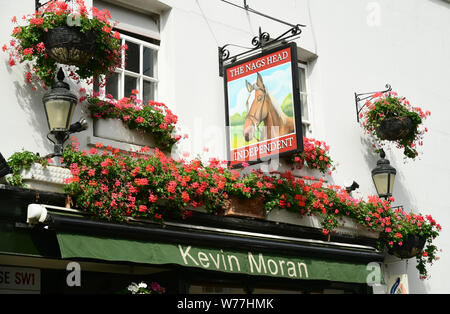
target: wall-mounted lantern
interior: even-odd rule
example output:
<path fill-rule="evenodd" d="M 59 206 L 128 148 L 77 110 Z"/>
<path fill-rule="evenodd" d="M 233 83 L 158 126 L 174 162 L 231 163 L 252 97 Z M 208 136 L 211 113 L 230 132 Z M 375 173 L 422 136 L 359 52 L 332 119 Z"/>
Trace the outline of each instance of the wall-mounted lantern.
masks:
<path fill-rule="evenodd" d="M 390 165 L 389 160 L 385 159 L 385 153 L 383 149 L 381 149 L 380 154 L 381 159 L 377 161 L 377 166 L 372 171 L 372 176 L 378 195 L 386 199 L 392 195 L 396 173 L 396 169 Z"/>
<path fill-rule="evenodd" d="M 87 124 L 85 120 L 75 123 L 71 125 L 72 118 L 78 101 L 77 96 L 70 92 L 69 84 L 63 82 L 64 78 L 64 73 L 61 67 L 57 75 L 57 82 L 53 85 L 51 90 L 46 93 L 43 97 L 43 102 L 49 128 L 50 132 L 55 137 L 56 142 L 47 136 L 47 138 L 55 144 L 54 153 L 52 156 L 58 156 L 62 155 L 64 142 L 66 141 L 71 133 L 79 132 L 87 128 Z"/>

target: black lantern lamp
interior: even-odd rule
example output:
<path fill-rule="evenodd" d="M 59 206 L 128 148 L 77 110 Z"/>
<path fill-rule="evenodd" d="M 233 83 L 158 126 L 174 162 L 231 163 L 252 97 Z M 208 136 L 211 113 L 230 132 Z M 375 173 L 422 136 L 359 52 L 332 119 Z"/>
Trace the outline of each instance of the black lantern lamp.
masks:
<path fill-rule="evenodd" d="M 51 156 L 61 156 L 63 151 L 63 145 L 71 133 L 79 132 L 87 128 L 87 123 L 83 120 L 72 125 L 70 124 L 78 101 L 77 96 L 70 92 L 69 84 L 63 82 L 64 78 L 64 73 L 61 67 L 57 74 L 57 82 L 53 85 L 51 90 L 46 93 L 43 97 L 43 102 L 50 132 L 47 136 L 48 139 L 55 144 L 54 149 L 54 154 Z M 52 133 L 56 141 L 55 143 L 49 136 Z"/>
<path fill-rule="evenodd" d="M 380 150 L 380 155 L 381 159 L 377 161 L 377 166 L 372 171 L 372 176 L 378 195 L 386 199 L 392 195 L 396 173 L 396 169 L 390 165 L 389 160 L 385 159 L 385 154 L 384 150 Z"/>

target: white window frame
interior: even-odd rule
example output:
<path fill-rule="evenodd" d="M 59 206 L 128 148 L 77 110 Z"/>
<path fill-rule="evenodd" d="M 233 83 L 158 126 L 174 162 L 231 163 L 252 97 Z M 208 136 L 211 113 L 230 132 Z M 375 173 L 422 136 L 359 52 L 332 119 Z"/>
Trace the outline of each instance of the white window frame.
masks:
<path fill-rule="evenodd" d="M 310 136 L 312 132 L 311 121 L 312 121 L 311 112 L 311 94 L 309 88 L 308 75 L 309 77 L 308 66 L 308 65 L 298 61 L 297 63 L 298 73 L 299 71 L 300 73 L 299 68 L 303 69 L 305 73 L 305 87 L 306 91 L 300 91 L 300 100 L 302 95 L 306 96 L 307 105 L 306 110 L 309 119 L 305 119 L 303 115 L 302 116 L 302 127 L 303 129 L 306 124 L 305 136 Z M 300 82 L 300 75 L 299 77 L 299 84 Z"/>
<path fill-rule="evenodd" d="M 139 56 L 140 60 L 139 69 L 140 73 L 133 72 L 125 69 L 125 51 L 122 52 L 122 60 L 121 67 L 114 71 L 120 75 L 118 85 L 118 99 L 125 97 L 124 93 L 125 83 L 125 75 L 134 77 L 138 79 L 138 84 L 137 89 L 139 92 L 137 99 L 142 99 L 143 93 L 143 86 L 144 80 L 151 82 L 154 86 L 154 99 L 151 100 L 157 101 L 158 97 L 158 58 L 159 46 L 124 34 L 120 33 L 120 30 L 118 30 L 120 34 L 121 44 L 124 45 L 126 41 L 134 43 L 139 45 Z M 153 61 L 154 76 L 152 77 L 143 74 L 143 53 L 144 47 L 148 48 L 156 52 L 156 57 Z M 106 87 L 100 87 L 99 90 L 101 98 L 106 98 Z"/>

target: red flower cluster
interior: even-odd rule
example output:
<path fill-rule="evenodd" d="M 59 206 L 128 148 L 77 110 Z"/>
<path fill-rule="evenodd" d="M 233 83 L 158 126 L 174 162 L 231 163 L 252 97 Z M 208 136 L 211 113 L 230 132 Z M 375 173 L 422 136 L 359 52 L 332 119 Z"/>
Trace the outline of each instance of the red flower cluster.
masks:
<path fill-rule="evenodd" d="M 329 150 L 329 146 L 323 141 L 315 140 L 317 139 L 303 137 L 303 145 L 304 149 L 303 152 L 292 155 L 289 159 L 290 162 L 297 164 L 297 168 L 301 169 L 305 164 L 312 169 L 317 169 L 323 173 L 330 173 L 334 168 L 331 158 L 328 154 Z"/>
<path fill-rule="evenodd" d="M 119 100 L 113 100 L 111 95 L 105 100 L 98 98 L 97 95 L 84 97 L 79 101 L 87 99 L 89 103 L 88 109 L 90 110 L 91 114 L 94 119 L 119 119 L 130 129 L 135 129 L 142 132 L 152 134 L 158 147 L 164 150 L 170 150 L 174 144 L 181 139 L 181 135 L 172 134 L 179 119 L 165 104 L 151 101 L 147 104 L 143 104 L 136 96 L 138 92 L 135 91 L 130 97 L 125 97 Z"/>

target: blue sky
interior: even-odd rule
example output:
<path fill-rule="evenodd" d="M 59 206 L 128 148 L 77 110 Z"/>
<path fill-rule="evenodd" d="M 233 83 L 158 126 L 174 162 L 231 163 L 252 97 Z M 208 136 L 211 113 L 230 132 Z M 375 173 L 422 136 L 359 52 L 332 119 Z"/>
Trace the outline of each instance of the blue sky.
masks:
<path fill-rule="evenodd" d="M 267 89 L 280 105 L 288 94 L 292 92 L 292 83 L 291 62 L 286 62 L 288 63 L 259 72 L 262 76 L 263 82 Z M 232 81 L 228 83 L 228 95 L 229 115 L 231 116 L 237 112 L 241 114 L 242 112 L 246 111 L 246 102 L 249 95 L 245 81 L 247 80 L 252 84 L 256 82 L 257 74 L 255 73 L 248 76 Z"/>

